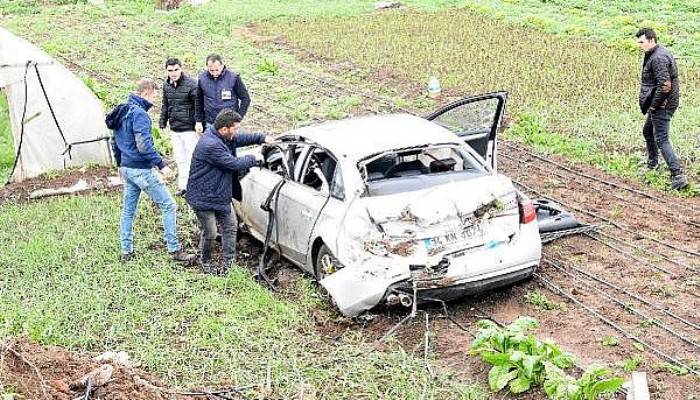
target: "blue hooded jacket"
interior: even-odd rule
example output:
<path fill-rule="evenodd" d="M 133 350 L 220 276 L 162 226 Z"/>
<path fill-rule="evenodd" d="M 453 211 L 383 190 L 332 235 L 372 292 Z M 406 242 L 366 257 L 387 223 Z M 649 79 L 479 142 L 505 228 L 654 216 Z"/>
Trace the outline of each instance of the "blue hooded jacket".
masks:
<path fill-rule="evenodd" d="M 147 111 L 153 106 L 150 102 L 135 94 L 130 94 L 126 103 L 116 107 L 106 117 L 105 121 L 108 128 L 113 130 L 112 146 L 117 166 L 138 169 L 150 169 L 156 166 L 160 169 L 164 168 L 166 165 L 161 156 L 155 149 L 151 132 L 152 123 Z"/>
<path fill-rule="evenodd" d="M 187 187 L 185 197 L 193 209 L 200 211 L 231 211 L 231 199 L 234 198 L 240 201 L 242 197 L 242 192 L 237 172 L 248 169 L 255 165 L 256 159 L 252 154 L 241 157 L 236 157 L 236 148 L 249 145 L 263 143 L 266 136 L 262 134 L 237 133 L 230 142 L 220 135 L 214 127 L 210 125 L 199 140 L 194 150 L 191 162 Z"/>

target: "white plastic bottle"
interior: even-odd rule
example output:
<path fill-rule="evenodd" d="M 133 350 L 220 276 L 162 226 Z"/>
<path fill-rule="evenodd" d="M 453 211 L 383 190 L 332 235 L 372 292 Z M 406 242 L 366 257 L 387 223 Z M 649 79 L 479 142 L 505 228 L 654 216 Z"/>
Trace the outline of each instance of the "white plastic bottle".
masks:
<path fill-rule="evenodd" d="M 428 91 L 429 97 L 434 98 L 436 98 L 440 96 L 441 92 L 441 88 L 440 83 L 437 77 L 433 76 L 429 79 L 428 86 Z"/>

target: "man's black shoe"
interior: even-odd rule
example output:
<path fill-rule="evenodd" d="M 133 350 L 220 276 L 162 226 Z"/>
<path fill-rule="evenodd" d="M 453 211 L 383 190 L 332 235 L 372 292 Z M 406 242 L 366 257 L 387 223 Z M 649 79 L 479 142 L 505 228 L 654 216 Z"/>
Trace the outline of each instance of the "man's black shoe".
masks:
<path fill-rule="evenodd" d="M 675 175 L 671 176 L 671 188 L 674 190 L 681 190 L 687 187 L 689 184 L 687 177 L 684 174 L 680 173 Z"/>

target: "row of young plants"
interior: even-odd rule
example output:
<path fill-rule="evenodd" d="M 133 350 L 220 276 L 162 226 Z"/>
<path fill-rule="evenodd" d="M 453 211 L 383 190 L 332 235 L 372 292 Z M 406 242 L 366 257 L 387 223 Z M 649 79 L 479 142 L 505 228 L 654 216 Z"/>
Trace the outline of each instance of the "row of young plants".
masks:
<path fill-rule="evenodd" d="M 430 76 L 439 77 L 443 87 L 455 94 L 463 95 L 501 90 L 509 91 L 509 110 L 512 116 L 530 112 L 551 133 L 567 138 L 576 138 L 591 144 L 595 153 L 604 155 L 616 152 L 633 155 L 637 162 L 644 158 L 644 142 L 640 133 L 645 118 L 639 111 L 637 96 L 641 54 L 628 52 L 585 38 L 564 36 L 486 16 L 482 13 L 465 8 L 429 12 L 400 10 L 350 17 L 340 17 L 295 21 L 273 20 L 258 24 L 258 31 L 264 35 L 283 38 L 292 46 L 322 58 L 353 63 L 358 68 L 376 73 L 377 77 L 398 76 L 406 81 L 427 83 Z M 691 176 L 700 176 L 700 148 L 697 137 L 697 128 L 700 124 L 700 73 L 697 69 L 682 65 L 681 78 L 683 84 L 682 105 L 674 117 L 671 138 Z M 635 176 L 637 164 L 625 169 L 626 175 Z M 634 40 L 632 32 L 627 39 L 633 46 Z"/>
<path fill-rule="evenodd" d="M 538 321 L 530 317 L 520 317 L 511 324 L 503 327 L 490 320 L 482 320 L 478 322 L 479 331 L 470 348 L 470 354 L 480 356 L 482 360 L 493 366 L 488 373 L 489 387 L 496 393 L 506 388 L 513 393 L 522 393 L 540 385 L 549 398 L 555 400 L 595 400 L 604 395 L 616 393 L 623 383 L 623 378 L 611 376 L 611 371 L 599 365 L 592 365 L 585 370 L 579 379 L 568 374 L 566 370 L 574 366 L 575 360 L 573 355 L 562 350 L 551 340 L 540 341 L 530 331 L 538 326 Z"/>

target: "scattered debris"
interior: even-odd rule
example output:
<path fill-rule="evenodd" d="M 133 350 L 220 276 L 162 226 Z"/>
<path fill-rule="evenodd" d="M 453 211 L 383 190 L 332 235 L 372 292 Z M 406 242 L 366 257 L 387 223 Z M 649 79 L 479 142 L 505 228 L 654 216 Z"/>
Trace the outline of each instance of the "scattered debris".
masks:
<path fill-rule="evenodd" d="M 36 190 L 30 193 L 29 198 L 32 199 L 38 199 L 52 196 L 56 196 L 75 193 L 97 189 L 102 189 L 106 187 L 113 187 L 120 186 L 122 183 L 120 177 L 108 177 L 106 183 L 100 180 L 96 180 L 89 184 L 83 179 L 81 179 L 70 187 L 46 188 Z"/>
<path fill-rule="evenodd" d="M 381 2 L 376 2 L 374 5 L 375 10 L 388 9 L 393 8 L 397 8 L 401 7 L 401 3 L 396 1 L 379 1 Z"/>
<path fill-rule="evenodd" d="M 102 365 L 75 381 L 69 385 L 70 389 L 75 390 L 80 390 L 90 386 L 93 388 L 104 386 L 111 378 L 114 372 L 114 367 L 109 364 L 102 364 Z"/>
<path fill-rule="evenodd" d="M 623 386 L 627 391 L 627 395 L 626 400 L 649 400 L 650 396 L 647 381 L 646 372 L 632 372 L 632 380 L 625 383 Z"/>

